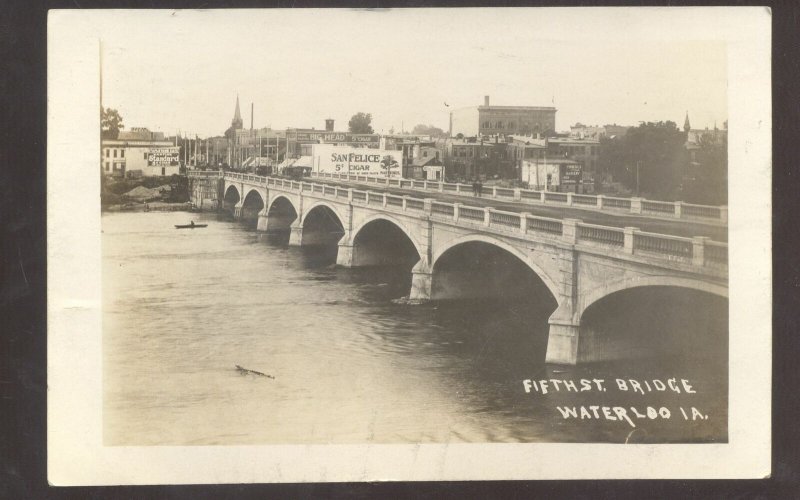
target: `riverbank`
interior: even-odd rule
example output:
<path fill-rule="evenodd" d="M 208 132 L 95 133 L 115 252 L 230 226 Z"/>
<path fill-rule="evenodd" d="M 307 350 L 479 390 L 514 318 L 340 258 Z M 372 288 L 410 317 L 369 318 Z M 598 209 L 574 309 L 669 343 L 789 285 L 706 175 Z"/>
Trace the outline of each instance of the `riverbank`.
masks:
<path fill-rule="evenodd" d="M 101 207 L 103 211 L 112 212 L 160 212 L 183 211 L 195 211 L 194 205 L 190 202 L 157 202 L 139 203 L 131 202 L 123 204 L 114 204 Z"/>

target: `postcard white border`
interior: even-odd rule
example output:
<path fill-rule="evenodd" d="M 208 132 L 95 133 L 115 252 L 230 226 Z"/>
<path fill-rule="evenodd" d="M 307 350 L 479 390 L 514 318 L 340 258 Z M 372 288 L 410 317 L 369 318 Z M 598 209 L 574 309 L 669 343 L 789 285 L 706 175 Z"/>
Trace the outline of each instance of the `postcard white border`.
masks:
<path fill-rule="evenodd" d="M 48 23 L 48 416 L 48 479 L 54 485 L 148 484 L 422 480 L 644 478 L 761 478 L 770 474 L 771 399 L 771 11 L 760 7 L 727 8 L 548 8 L 540 14 L 553 23 L 569 21 L 570 29 L 564 36 L 580 37 L 580 23 L 606 23 L 627 29 L 609 29 L 609 37 L 677 41 L 692 39 L 727 41 L 729 83 L 730 229 L 730 411 L 728 444 L 670 445 L 544 444 L 331 445 L 139 447 L 103 447 L 102 426 L 100 247 L 98 98 L 99 84 L 97 28 L 107 16 L 126 16 L 126 11 L 50 11 Z M 230 11 L 190 11 L 200 15 L 230 15 Z M 171 11 L 149 11 L 148 15 L 167 16 Z M 239 10 L 237 16 L 266 15 Z"/>

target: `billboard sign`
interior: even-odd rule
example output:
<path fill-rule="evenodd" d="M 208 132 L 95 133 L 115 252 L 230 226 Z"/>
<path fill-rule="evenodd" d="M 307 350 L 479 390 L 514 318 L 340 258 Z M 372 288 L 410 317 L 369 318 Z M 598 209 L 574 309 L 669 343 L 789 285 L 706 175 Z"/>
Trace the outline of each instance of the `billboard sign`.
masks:
<path fill-rule="evenodd" d="M 147 165 L 153 167 L 179 166 L 180 156 L 180 152 L 179 147 L 162 147 L 160 148 L 150 148 L 147 157 Z"/>
<path fill-rule="evenodd" d="M 345 146 L 336 146 L 323 144 L 313 145 L 313 168 L 314 172 L 331 173 L 346 173 L 358 175 L 389 177 L 402 177 L 402 151 L 356 148 Z"/>

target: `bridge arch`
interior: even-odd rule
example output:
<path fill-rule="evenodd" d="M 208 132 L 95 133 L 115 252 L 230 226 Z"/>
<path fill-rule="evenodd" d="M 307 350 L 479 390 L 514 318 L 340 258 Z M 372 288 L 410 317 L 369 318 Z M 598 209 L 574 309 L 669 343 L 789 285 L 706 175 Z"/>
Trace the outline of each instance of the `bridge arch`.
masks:
<path fill-rule="evenodd" d="M 293 201 L 291 197 L 286 195 L 282 193 L 279 193 L 274 196 L 271 196 L 269 200 L 269 207 L 267 212 L 271 211 L 276 205 L 276 203 L 282 200 L 290 205 L 295 212 L 295 213 L 299 213 L 295 201 Z"/>
<path fill-rule="evenodd" d="M 267 220 L 266 229 L 268 232 L 277 231 L 281 232 L 289 231 L 293 222 L 298 218 L 299 212 L 291 198 L 282 194 L 278 194 L 270 199 L 269 205 L 266 210 Z"/>
<path fill-rule="evenodd" d="M 728 292 L 724 285 L 684 276 L 656 275 L 652 276 L 630 277 L 594 287 L 584 294 L 579 294 L 574 318 L 580 326 L 580 341 L 576 362 L 621 359 L 650 358 L 656 363 L 660 360 L 674 358 L 699 361 L 703 363 L 717 363 L 727 359 L 728 331 Z"/>
<path fill-rule="evenodd" d="M 696 279 L 674 276 L 659 275 L 655 276 L 644 276 L 628 278 L 609 283 L 599 287 L 594 287 L 586 293 L 579 295 L 578 308 L 575 318 L 580 319 L 588 308 L 599 301 L 615 293 L 630 289 L 646 287 L 673 287 L 691 289 L 719 296 L 728 299 L 728 290 L 724 285 L 716 284 Z"/>
<path fill-rule="evenodd" d="M 395 217 L 383 213 L 372 215 L 362 220 L 350 233 L 348 241 L 343 243 L 352 248 L 352 255 L 349 263 L 350 267 L 397 265 L 406 267 L 410 270 L 413 265 L 426 257 L 427 253 L 414 234 L 408 226 Z"/>
<path fill-rule="evenodd" d="M 255 188 L 252 188 L 245 191 L 245 195 L 241 203 L 241 215 L 243 219 L 254 220 L 258 218 L 260 212 L 264 209 L 265 205 L 264 198 L 259 190 Z"/>
<path fill-rule="evenodd" d="M 339 208 L 335 204 L 324 201 L 316 201 L 307 207 L 304 207 L 303 213 L 300 221 L 302 226 L 304 224 L 306 219 L 311 212 L 315 209 L 319 207 L 324 207 L 332 211 L 336 216 L 343 227 L 345 226 L 346 218 L 341 212 Z"/>
<path fill-rule="evenodd" d="M 494 246 L 506 251 L 527 265 L 543 282 L 553 296 L 557 298 L 560 296 L 559 289 L 554 279 L 537 263 L 524 252 L 513 245 L 507 243 L 502 240 L 492 236 L 473 233 L 450 240 L 447 244 L 435 249 L 430 267 L 432 272 L 436 270 L 436 265 L 442 256 L 450 250 L 460 245 L 476 242 Z"/>
<path fill-rule="evenodd" d="M 241 194 L 238 188 L 235 184 L 229 184 L 225 189 L 223 201 L 223 207 L 224 209 L 232 212 L 241 199 Z"/>
<path fill-rule="evenodd" d="M 370 224 L 380 220 L 383 220 L 392 224 L 401 230 L 414 246 L 420 258 L 424 257 L 427 253 L 417 238 L 408 226 L 397 218 L 388 214 L 381 213 L 371 215 L 365 218 L 355 227 L 351 230 L 351 242 L 355 242 L 357 237 L 362 231 L 366 227 Z"/>
<path fill-rule="evenodd" d="M 321 201 L 313 204 L 309 207 L 304 207 L 299 226 L 293 228 L 294 233 L 290 244 L 305 246 L 321 245 L 335 247 L 345 234 L 344 219 L 337 208 L 331 204 Z"/>
<path fill-rule="evenodd" d="M 266 205 L 266 201 L 261 191 L 257 187 L 251 186 L 245 186 L 244 190 L 244 194 L 242 199 L 246 201 L 250 197 L 252 193 L 258 194 L 258 199 L 260 200 L 262 205 Z"/>

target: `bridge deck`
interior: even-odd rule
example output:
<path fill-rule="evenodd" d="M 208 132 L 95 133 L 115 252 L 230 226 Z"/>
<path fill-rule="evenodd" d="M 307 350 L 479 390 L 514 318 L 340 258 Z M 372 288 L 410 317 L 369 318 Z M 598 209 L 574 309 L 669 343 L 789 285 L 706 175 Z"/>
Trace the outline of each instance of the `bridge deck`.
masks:
<path fill-rule="evenodd" d="M 358 182 L 311 177 L 303 181 L 349 188 L 354 188 L 378 192 L 385 192 L 417 198 L 430 198 L 451 203 L 460 203 L 464 205 L 480 207 L 488 207 L 511 212 L 526 212 L 539 216 L 555 218 L 575 218 L 587 223 L 615 227 L 636 227 L 643 231 L 685 237 L 705 236 L 720 242 L 727 242 L 728 234 L 727 225 L 719 222 L 707 222 L 694 220 L 657 218 L 652 216 L 598 211 L 587 208 L 545 205 L 491 197 L 491 191 L 481 197 L 471 197 L 431 191 L 421 192 L 417 190 Z"/>

